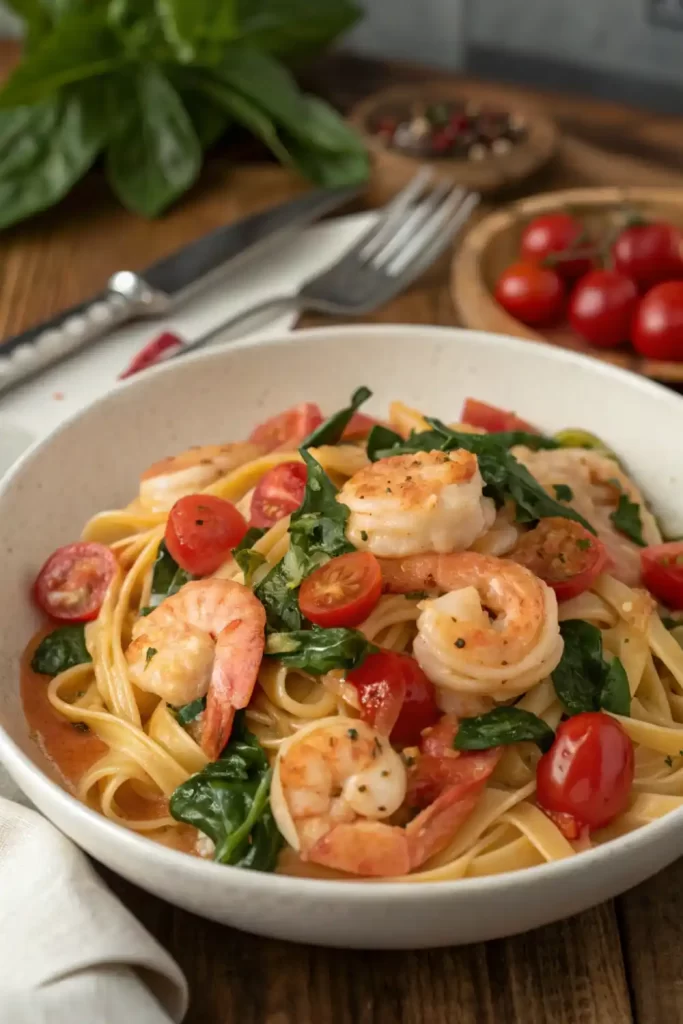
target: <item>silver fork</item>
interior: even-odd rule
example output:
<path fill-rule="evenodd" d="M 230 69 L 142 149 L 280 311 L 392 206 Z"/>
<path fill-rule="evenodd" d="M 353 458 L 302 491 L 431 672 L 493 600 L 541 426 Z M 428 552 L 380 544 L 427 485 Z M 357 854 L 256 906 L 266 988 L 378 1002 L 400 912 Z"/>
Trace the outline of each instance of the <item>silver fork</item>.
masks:
<path fill-rule="evenodd" d="M 376 223 L 331 267 L 304 283 L 295 295 L 278 296 L 256 305 L 169 354 L 168 359 L 202 347 L 251 318 L 273 307 L 289 306 L 300 312 L 307 310 L 338 315 L 360 316 L 378 308 L 404 289 L 431 265 L 448 246 L 470 216 L 480 199 L 479 194 L 441 182 L 431 187 L 432 173 L 426 167 L 384 208 Z"/>

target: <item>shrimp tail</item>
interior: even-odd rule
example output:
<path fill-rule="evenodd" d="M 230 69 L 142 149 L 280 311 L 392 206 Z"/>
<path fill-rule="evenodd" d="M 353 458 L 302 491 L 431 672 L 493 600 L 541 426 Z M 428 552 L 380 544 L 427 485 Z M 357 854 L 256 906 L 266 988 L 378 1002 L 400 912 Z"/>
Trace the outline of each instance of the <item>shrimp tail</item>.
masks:
<path fill-rule="evenodd" d="M 352 824 L 342 823 L 335 826 L 318 840 L 304 859 L 309 859 L 315 863 L 346 872 L 369 877 L 388 877 L 404 875 L 410 871 L 409 845 L 405 831 L 374 821 L 357 821 Z"/>
<path fill-rule="evenodd" d="M 207 704 L 202 731 L 202 748 L 209 759 L 216 760 L 229 740 L 236 710 L 246 707 L 252 695 L 264 650 L 265 613 L 260 603 L 255 613 L 254 606 L 248 619 L 234 619 L 218 636 L 216 642 L 216 657 L 207 695 Z"/>

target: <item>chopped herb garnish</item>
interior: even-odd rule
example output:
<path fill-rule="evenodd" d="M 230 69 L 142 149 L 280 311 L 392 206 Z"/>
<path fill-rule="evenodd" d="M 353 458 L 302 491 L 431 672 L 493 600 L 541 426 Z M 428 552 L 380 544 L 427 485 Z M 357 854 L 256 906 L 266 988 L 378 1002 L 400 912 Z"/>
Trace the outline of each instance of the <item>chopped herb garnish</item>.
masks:
<path fill-rule="evenodd" d="M 204 524 L 204 520 L 198 519 L 194 522 L 199 526 L 203 526 Z"/>
<path fill-rule="evenodd" d="M 673 765 L 673 758 L 669 755 L 664 759 L 665 763 L 668 767 L 672 767 Z"/>
<path fill-rule="evenodd" d="M 347 733 L 348 737 L 353 741 L 357 740 L 359 735 L 357 729 L 353 728 L 348 728 Z"/>
<path fill-rule="evenodd" d="M 558 501 L 568 502 L 572 500 L 574 496 L 571 488 L 565 484 L 557 484 L 552 486 Z"/>
<path fill-rule="evenodd" d="M 618 530 L 639 546 L 645 547 L 646 543 L 643 537 L 643 526 L 640 513 L 640 506 L 636 503 L 631 501 L 626 494 L 620 493 L 617 508 L 609 517 Z"/>
<path fill-rule="evenodd" d="M 363 529 L 360 533 L 361 540 L 364 542 L 368 542 L 368 533 L 364 530 Z"/>
<path fill-rule="evenodd" d="M 592 543 L 586 538 L 581 538 L 576 541 L 576 545 L 578 549 L 584 551 L 589 549 Z"/>
<path fill-rule="evenodd" d="M 206 697 L 202 697 L 188 703 L 176 709 L 174 713 L 177 720 L 180 725 L 185 726 L 194 721 L 202 714 L 206 707 Z"/>
<path fill-rule="evenodd" d="M 428 591 L 422 590 L 413 591 L 407 592 L 403 595 L 406 599 L 413 600 L 423 600 L 429 597 Z"/>
<path fill-rule="evenodd" d="M 158 649 L 152 647 L 148 647 L 146 652 L 145 669 L 149 664 L 153 657 L 158 653 Z"/>
<path fill-rule="evenodd" d="M 358 791 L 364 794 L 367 790 L 367 786 L 363 784 L 362 784 L 358 786 Z"/>
<path fill-rule="evenodd" d="M 72 727 L 76 730 L 83 733 L 88 733 L 90 730 L 88 725 L 84 722 L 72 722 Z"/>

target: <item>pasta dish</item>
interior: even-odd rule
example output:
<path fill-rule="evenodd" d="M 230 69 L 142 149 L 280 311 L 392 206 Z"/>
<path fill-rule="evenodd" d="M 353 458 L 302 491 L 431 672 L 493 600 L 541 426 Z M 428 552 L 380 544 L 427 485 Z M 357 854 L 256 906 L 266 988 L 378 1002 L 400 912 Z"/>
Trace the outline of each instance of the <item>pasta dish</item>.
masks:
<path fill-rule="evenodd" d="M 372 395 L 361 386 L 345 407 L 326 418 L 315 403 L 302 403 L 257 426 L 247 440 L 194 447 L 144 469 L 136 497 L 124 508 L 99 512 L 85 524 L 81 538 L 51 554 L 36 577 L 32 596 L 47 618 L 26 649 L 21 676 L 22 703 L 32 734 L 71 792 L 115 823 L 185 852 L 239 867 L 316 878 L 435 881 L 501 873 L 573 856 L 660 817 L 683 803 L 683 542 L 667 541 L 626 465 L 598 438 L 577 428 L 549 436 L 514 414 L 468 398 L 457 422 L 448 424 L 396 401 L 383 422 L 358 410 Z"/>

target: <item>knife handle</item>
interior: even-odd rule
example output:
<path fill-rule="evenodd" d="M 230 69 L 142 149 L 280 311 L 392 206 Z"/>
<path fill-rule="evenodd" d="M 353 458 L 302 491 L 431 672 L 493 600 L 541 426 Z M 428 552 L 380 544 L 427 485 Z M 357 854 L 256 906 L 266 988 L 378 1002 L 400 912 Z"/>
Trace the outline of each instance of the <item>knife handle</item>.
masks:
<path fill-rule="evenodd" d="M 139 315 L 160 313 L 168 303 L 167 297 L 149 288 L 141 278 L 129 272 L 120 272 L 112 277 L 107 290 L 37 326 L 0 344 L 0 393 L 7 391 L 70 355 L 79 349 L 106 336 L 115 328 Z"/>

